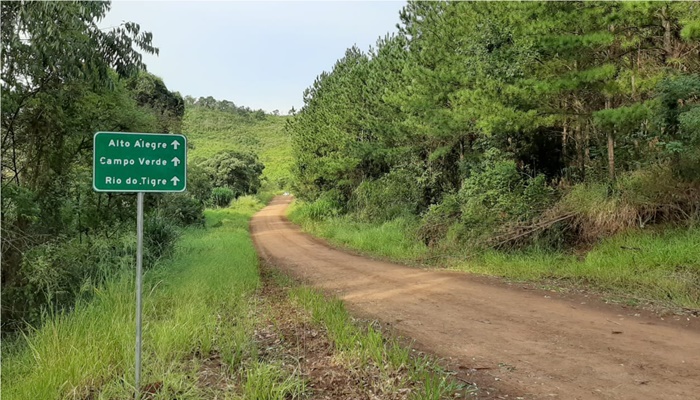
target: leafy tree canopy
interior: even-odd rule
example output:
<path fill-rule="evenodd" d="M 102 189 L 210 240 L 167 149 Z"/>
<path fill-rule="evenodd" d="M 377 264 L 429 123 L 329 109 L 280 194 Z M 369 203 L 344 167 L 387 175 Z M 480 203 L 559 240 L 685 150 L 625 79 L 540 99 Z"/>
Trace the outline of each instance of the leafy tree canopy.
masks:
<path fill-rule="evenodd" d="M 242 152 L 230 150 L 221 152 L 207 159 L 200 164 L 204 171 L 207 173 L 215 187 L 227 187 L 234 191 L 234 198 L 244 195 L 256 193 L 260 187 L 261 183 L 260 178 L 263 172 L 264 166 L 258 159 L 256 154 L 249 152 Z"/>

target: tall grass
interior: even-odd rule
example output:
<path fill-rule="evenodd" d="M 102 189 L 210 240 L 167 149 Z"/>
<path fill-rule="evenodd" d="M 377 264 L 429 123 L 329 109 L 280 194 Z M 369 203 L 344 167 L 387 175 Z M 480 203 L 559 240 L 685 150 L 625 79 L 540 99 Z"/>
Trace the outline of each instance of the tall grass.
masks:
<path fill-rule="evenodd" d="M 305 397 L 308 392 L 306 381 L 277 362 L 259 357 L 254 332 L 258 322 L 255 290 L 260 286 L 257 259 L 247 228 L 250 216 L 262 207 L 255 197 L 247 196 L 236 200 L 230 209 L 206 210 L 206 229 L 187 229 L 178 243 L 173 258 L 148 271 L 144 277 L 142 393 L 149 392 L 148 399 L 200 399 L 204 398 L 285 399 Z M 78 302 L 71 313 L 53 316 L 40 327 L 9 343 L 3 341 L 2 396 L 8 399 L 99 399 L 132 398 L 134 391 L 134 274 L 130 272 L 119 276 L 97 291 L 92 302 Z M 318 291 L 296 287 L 292 291 L 292 298 L 312 313 L 315 322 L 324 325 L 340 359 L 359 368 L 378 368 L 378 382 L 395 380 L 382 378 L 408 370 L 416 398 L 441 398 L 462 391 L 470 392 L 473 388 L 456 385 L 429 359 L 411 356 L 409 349 L 400 345 L 396 339 L 386 339 L 378 329 L 356 325 L 339 300 L 326 300 Z M 199 372 L 210 359 L 221 361 L 222 369 L 216 372 L 227 384 L 211 388 L 199 382 Z"/>
<path fill-rule="evenodd" d="M 259 363 L 255 363 L 248 369 L 243 390 L 243 399 L 270 400 L 285 400 L 291 398 L 298 398 L 304 394 L 306 390 L 306 384 L 299 376 L 288 376 L 279 365 Z"/>
<path fill-rule="evenodd" d="M 216 228 L 187 230 L 178 244 L 174 259 L 146 273 L 144 278 L 143 337 L 143 384 L 156 383 L 161 386 L 157 398 L 197 398 L 208 397 L 197 384 L 197 379 L 183 367 L 191 359 L 200 360 L 215 352 L 220 354 L 223 362 L 232 369 L 256 351 L 251 339 L 253 322 L 250 312 L 250 295 L 259 284 L 256 255 L 247 231 L 248 219 L 261 205 L 247 198 L 232 208 L 206 212 L 207 224 Z M 126 398 L 133 396 L 134 354 L 134 277 L 129 273 L 119 277 L 97 292 L 92 302 L 79 302 L 70 314 L 58 315 L 14 343 L 3 343 L 2 394 L 7 399 L 38 399 L 85 398 L 91 394 L 99 398 Z"/>
<path fill-rule="evenodd" d="M 414 238 L 414 233 L 417 226 L 417 221 L 408 217 L 400 217 L 389 221 L 376 224 L 357 221 L 349 216 L 340 216 L 328 218 L 312 218 L 307 211 L 307 205 L 295 202 L 291 207 L 288 213 L 288 218 L 293 222 L 300 225 L 307 231 L 313 234 L 327 239 L 333 243 L 396 261 L 410 262 L 422 259 L 428 254 L 428 247 Z"/>
<path fill-rule="evenodd" d="M 356 222 L 348 215 L 313 219 L 304 209 L 309 206 L 303 203 L 294 203 L 288 215 L 290 220 L 302 226 L 304 230 L 329 240 L 333 243 L 373 255 L 389 258 L 396 261 L 451 268 L 480 274 L 493 275 L 517 280 L 540 281 L 553 279 L 582 284 L 614 294 L 681 307 L 700 308 L 700 228 L 688 228 L 632 230 L 600 241 L 582 258 L 574 254 L 534 248 L 526 251 L 506 252 L 492 250 L 479 252 L 471 252 L 455 246 L 443 246 L 431 249 L 417 239 L 415 233 L 417 222 L 403 217 L 386 222 L 376 223 Z"/>
<path fill-rule="evenodd" d="M 581 259 L 575 256 L 538 250 L 508 254 L 494 251 L 487 252 L 473 261 L 459 263 L 456 268 L 472 272 L 492 274 L 520 280 L 563 279 L 577 283 L 591 285 L 608 292 L 690 308 L 700 308 L 700 228 L 666 230 L 665 232 L 643 231 L 630 232 L 603 240 Z"/>

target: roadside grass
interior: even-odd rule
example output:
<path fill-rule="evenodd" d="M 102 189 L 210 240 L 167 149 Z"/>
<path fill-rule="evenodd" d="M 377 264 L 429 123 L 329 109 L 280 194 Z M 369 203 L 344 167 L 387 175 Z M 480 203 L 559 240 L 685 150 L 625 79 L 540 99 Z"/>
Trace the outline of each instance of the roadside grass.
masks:
<path fill-rule="evenodd" d="M 299 376 L 292 375 L 288 375 L 283 368 L 275 364 L 255 363 L 247 369 L 242 399 L 278 400 L 284 400 L 290 398 L 300 398 L 307 390 L 305 383 Z"/>
<path fill-rule="evenodd" d="M 184 399 L 209 398 L 208 390 L 197 383 L 197 366 L 214 354 L 220 357 L 229 374 L 233 374 L 241 364 L 255 358 L 256 348 L 251 338 L 253 326 L 251 295 L 259 285 L 256 254 L 248 233 L 248 219 L 260 206 L 247 197 L 227 209 L 206 211 L 208 229 L 188 229 L 178 243 L 174 259 L 162 263 L 144 274 L 143 339 L 143 359 L 142 382 L 144 387 L 158 388 L 153 398 L 173 398 Z M 52 318 L 20 340 L 3 346 L 2 395 L 12 399 L 110 398 L 128 398 L 133 396 L 134 352 L 134 280 L 131 274 L 125 274 L 98 291 L 93 302 L 77 304 L 73 312 Z M 236 397 L 233 389 L 223 389 L 227 397 Z"/>
<path fill-rule="evenodd" d="M 361 369 L 375 368 L 379 376 L 379 380 L 389 385 L 383 391 L 394 392 L 403 387 L 415 386 L 409 398 L 422 400 L 466 397 L 477 390 L 474 386 L 464 385 L 449 377 L 448 373 L 441 369 L 437 361 L 426 357 L 413 357 L 409 348 L 401 345 L 395 337 L 385 338 L 381 331 L 370 324 L 363 328 L 354 322 L 340 300 L 327 298 L 319 291 L 306 287 L 297 287 L 290 290 L 290 296 L 295 302 L 308 311 L 316 324 L 324 326 L 336 350 L 346 363 Z M 406 376 L 402 376 L 401 371 L 406 371 Z"/>
<path fill-rule="evenodd" d="M 312 220 L 303 211 L 304 204 L 295 201 L 288 214 L 289 219 L 311 234 L 327 239 L 332 243 L 403 263 L 442 267 L 479 274 L 492 275 L 514 280 L 541 282 L 554 280 L 563 285 L 585 285 L 604 292 L 647 302 L 652 302 L 668 306 L 700 309 L 700 228 L 653 230 L 637 230 L 602 240 L 582 257 L 576 255 L 534 248 L 526 251 L 506 252 L 491 250 L 478 253 L 467 253 L 464 249 L 448 248 L 430 249 L 415 238 L 415 224 L 403 218 L 378 224 L 356 222 L 349 216 L 332 217 L 321 220 Z"/>
<path fill-rule="evenodd" d="M 399 218 L 379 224 L 375 224 L 357 221 L 348 216 L 342 216 L 320 220 L 313 220 L 307 217 L 302 211 L 303 205 L 296 201 L 291 205 L 287 216 L 291 221 L 302 226 L 305 231 L 326 239 L 335 244 L 393 260 L 401 262 L 413 262 L 425 258 L 428 254 L 429 250 L 426 245 L 413 239 L 413 233 L 417 225 L 415 221 L 405 218 Z"/>
<path fill-rule="evenodd" d="M 206 229 L 186 229 L 177 245 L 173 258 L 158 264 L 144 275 L 142 395 L 150 399 L 293 399 L 314 397 L 305 374 L 293 365 L 287 365 L 258 339 L 262 321 L 271 315 L 261 288 L 257 257 L 248 230 L 249 217 L 263 206 L 255 197 L 241 197 L 227 209 L 206 210 Z M 39 328 L 2 346 L 2 397 L 11 399 L 109 399 L 134 397 L 134 277 L 129 273 L 117 277 L 97 291 L 92 302 L 78 302 L 71 313 L 51 317 Z M 434 359 L 414 355 L 396 339 L 383 334 L 378 328 L 353 321 L 340 300 L 326 298 L 317 291 L 297 285 L 279 273 L 275 281 L 287 288 L 289 295 L 286 305 L 304 310 L 327 334 L 334 347 L 333 356 L 344 368 L 370 376 L 373 384 L 383 386 L 387 393 L 395 393 L 398 387 L 411 387 L 397 398 L 434 399 L 471 394 L 476 388 L 455 383 Z"/>
<path fill-rule="evenodd" d="M 587 284 L 617 295 L 630 296 L 641 300 L 658 302 L 688 308 L 700 308 L 700 228 L 685 229 L 670 229 L 662 232 L 646 231 L 631 232 L 603 240 L 581 259 L 575 256 L 536 250 L 527 252 L 507 253 L 491 251 L 485 253 L 473 261 L 458 263 L 454 268 L 477 273 L 497 275 L 520 280 L 562 279 L 579 284 Z"/>

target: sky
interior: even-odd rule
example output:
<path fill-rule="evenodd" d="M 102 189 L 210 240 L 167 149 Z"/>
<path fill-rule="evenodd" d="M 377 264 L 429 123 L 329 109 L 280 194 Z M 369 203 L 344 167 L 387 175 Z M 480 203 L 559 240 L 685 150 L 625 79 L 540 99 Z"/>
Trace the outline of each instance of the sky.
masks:
<path fill-rule="evenodd" d="M 123 20 L 138 23 L 142 30 L 153 32 L 153 44 L 161 50 L 159 56 L 145 55 L 144 60 L 150 72 L 162 78 L 169 90 L 196 97 L 212 96 L 218 100 L 228 99 L 239 105 L 270 112 L 277 110 L 284 115 L 293 107 L 298 110 L 303 104 L 302 93 L 321 72 L 330 70 L 335 62 L 344 55 L 346 49 L 354 45 L 365 51 L 381 36 L 397 31 L 396 25 L 399 21 L 399 12 L 406 1 L 136 1 L 114 0 L 108 14 L 98 25 L 103 28 L 119 25 Z"/>

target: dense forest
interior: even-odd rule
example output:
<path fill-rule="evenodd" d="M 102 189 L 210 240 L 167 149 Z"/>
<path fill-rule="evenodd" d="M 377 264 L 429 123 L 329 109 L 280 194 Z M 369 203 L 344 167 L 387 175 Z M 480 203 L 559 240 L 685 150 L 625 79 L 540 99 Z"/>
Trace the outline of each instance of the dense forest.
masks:
<path fill-rule="evenodd" d="M 117 27 L 101 28 L 100 21 L 110 9 L 110 2 L 2 2 L 2 280 L 2 329 L 4 333 L 41 323 L 45 316 L 71 308 L 76 300 L 93 296 L 107 279 L 132 268 L 135 251 L 135 195 L 95 192 L 92 188 L 92 140 L 96 131 L 171 133 L 181 133 L 186 107 L 227 106 L 250 120 L 266 119 L 266 113 L 207 99 L 194 100 L 169 90 L 160 78 L 148 73 L 142 61 L 142 53 L 159 53 L 152 43 L 152 35 L 133 23 L 126 22 Z M 262 164 L 255 153 L 227 151 L 188 165 L 188 191 L 180 194 L 146 196 L 145 247 L 145 265 L 150 268 L 160 258 L 170 254 L 181 227 L 202 224 L 204 206 L 226 205 L 235 197 L 257 191 L 261 183 Z M 59 29 L 54 21 L 62 21 Z"/>
<path fill-rule="evenodd" d="M 625 230 L 664 224 L 688 225 L 700 217 L 700 5 L 696 2 L 409 2 L 401 12 L 398 33 L 385 36 L 366 52 L 354 46 L 304 92 L 304 106 L 287 125 L 294 144 L 296 193 L 309 203 L 306 210 L 314 219 L 351 213 L 358 220 L 381 222 L 404 216 L 419 218 L 416 236 L 430 246 L 447 244 L 475 248 L 521 248 L 535 244 L 550 248 L 574 248 Z"/>

